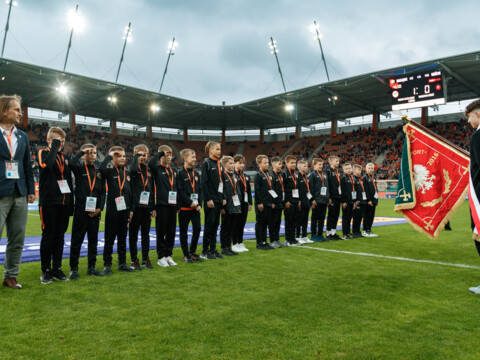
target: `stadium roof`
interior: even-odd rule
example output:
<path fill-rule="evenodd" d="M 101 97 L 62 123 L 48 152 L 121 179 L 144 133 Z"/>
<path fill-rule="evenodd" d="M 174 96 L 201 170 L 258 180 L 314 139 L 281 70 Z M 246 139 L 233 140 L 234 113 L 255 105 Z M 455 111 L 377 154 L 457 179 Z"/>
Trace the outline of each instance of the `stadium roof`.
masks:
<path fill-rule="evenodd" d="M 16 93 L 22 96 L 25 105 L 37 108 L 67 113 L 74 111 L 77 115 L 106 119 L 112 119 L 141 126 L 147 125 L 183 129 L 267 129 L 300 125 L 304 126 L 376 113 L 388 113 L 391 109 L 391 90 L 387 80 L 393 76 L 437 68 L 443 69 L 446 78 L 447 94 L 447 102 L 480 97 L 480 72 L 480 51 L 478 51 L 375 72 L 325 83 L 236 105 L 209 105 L 124 85 L 6 59 L 0 57 L 0 92 L 8 94 Z M 61 96 L 56 90 L 62 83 L 69 88 L 68 96 Z M 155 113 L 149 111 L 152 103 L 160 105 L 161 110 Z M 284 109 L 287 103 L 293 103 L 296 109 L 289 113 Z M 118 98 L 117 104 L 111 104 L 107 99 L 110 95 Z"/>

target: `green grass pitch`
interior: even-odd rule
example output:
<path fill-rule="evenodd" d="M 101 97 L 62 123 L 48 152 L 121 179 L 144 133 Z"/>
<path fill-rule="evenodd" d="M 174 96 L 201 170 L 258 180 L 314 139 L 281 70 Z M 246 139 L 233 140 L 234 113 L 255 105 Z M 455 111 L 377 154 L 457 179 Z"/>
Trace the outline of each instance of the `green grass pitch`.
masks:
<path fill-rule="evenodd" d="M 86 276 L 86 257 L 80 260 L 80 281 L 40 285 L 40 263 L 22 263 L 19 281 L 25 286 L 21 292 L 1 287 L 0 303 L 3 315 L 0 323 L 0 359 L 445 359 L 479 359 L 478 314 L 480 310 L 480 298 L 468 292 L 468 287 L 480 285 L 480 270 L 427 263 L 315 250 L 311 248 L 345 251 L 480 266 L 480 262 L 471 237 L 468 203 L 464 202 L 451 221 L 453 232 L 443 232 L 438 240 L 433 241 L 415 231 L 409 224 L 373 228 L 379 237 L 314 244 L 308 248 L 286 248 L 270 251 L 256 251 L 252 241 L 245 241 L 250 252 L 231 258 L 192 264 L 179 263 L 176 268 L 145 270 L 135 273 L 114 273 L 111 277 L 95 278 Z M 383 216 L 399 216 L 393 212 L 393 200 L 381 200 L 377 214 Z M 38 235 L 40 227 L 38 213 L 29 216 L 27 235 Z M 174 250 L 174 260 L 180 260 L 181 253 L 179 248 Z M 68 270 L 68 260 L 64 260 L 64 271 Z M 255 220 L 252 212 L 248 221 Z"/>

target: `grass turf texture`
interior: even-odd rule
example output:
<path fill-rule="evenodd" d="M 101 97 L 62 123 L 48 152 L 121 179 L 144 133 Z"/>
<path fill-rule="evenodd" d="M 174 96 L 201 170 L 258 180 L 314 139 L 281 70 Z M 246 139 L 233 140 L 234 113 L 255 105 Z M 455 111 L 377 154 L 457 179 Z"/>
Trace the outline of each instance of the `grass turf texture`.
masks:
<path fill-rule="evenodd" d="M 480 299 L 467 291 L 468 287 L 480 284 L 480 270 L 326 252 L 303 248 L 286 248 L 270 251 L 255 251 L 253 242 L 247 241 L 250 252 L 231 258 L 192 264 L 180 264 L 175 268 L 147 270 L 135 273 L 114 273 L 112 277 L 95 278 L 86 276 L 86 257 L 80 261 L 81 280 L 42 286 L 39 281 L 39 263 L 22 264 L 19 281 L 24 285 L 24 291 L 1 290 L 3 318 L 0 324 L 0 359 L 130 359 L 134 358 L 155 359 L 425 359 L 478 359 L 477 315 L 480 309 Z M 374 228 L 379 237 L 316 244 L 312 247 L 475 265 L 480 265 L 471 236 L 468 203 L 464 203 L 452 220 L 453 232 L 443 232 L 436 242 L 418 233 L 409 225 L 402 225 Z M 394 217 L 393 200 L 381 200 L 377 215 Z M 34 221 L 29 217 L 29 233 L 39 234 L 39 226 L 33 230 Z M 180 249 L 174 249 L 174 259 L 181 259 Z M 68 270 L 68 260 L 64 260 L 64 268 Z"/>

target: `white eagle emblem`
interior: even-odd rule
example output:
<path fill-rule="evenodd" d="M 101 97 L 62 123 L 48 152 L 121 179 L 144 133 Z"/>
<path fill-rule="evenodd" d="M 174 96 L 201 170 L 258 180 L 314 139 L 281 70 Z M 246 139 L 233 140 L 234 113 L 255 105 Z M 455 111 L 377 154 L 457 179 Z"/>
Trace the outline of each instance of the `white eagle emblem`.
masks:
<path fill-rule="evenodd" d="M 429 178 L 430 173 L 425 166 L 421 165 L 414 165 L 414 181 L 415 187 L 417 191 L 421 189 L 422 194 L 425 194 L 426 191 L 431 189 L 434 183 L 433 180 L 435 179 L 435 175 L 431 175 Z"/>

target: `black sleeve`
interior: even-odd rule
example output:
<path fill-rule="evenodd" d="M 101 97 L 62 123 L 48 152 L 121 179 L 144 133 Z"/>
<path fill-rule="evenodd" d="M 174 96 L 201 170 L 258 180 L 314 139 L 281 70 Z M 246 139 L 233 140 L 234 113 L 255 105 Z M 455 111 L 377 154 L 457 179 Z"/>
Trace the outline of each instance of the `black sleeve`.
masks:
<path fill-rule="evenodd" d="M 138 159 L 140 156 L 140 154 L 136 153 L 133 158 L 129 168 L 132 176 L 134 177 L 135 176 L 139 173 Z M 150 167 L 150 164 L 149 165 Z"/>
<path fill-rule="evenodd" d="M 106 198 L 106 194 L 105 179 L 103 176 L 101 179 L 101 184 L 102 191 L 100 196 L 97 200 L 97 208 L 100 208 L 101 211 L 103 211 L 105 204 Z M 99 180 L 97 176 L 97 181 Z"/>
<path fill-rule="evenodd" d="M 165 152 L 164 151 L 160 151 L 154 156 L 152 158 L 148 163 L 148 167 L 150 168 L 152 172 L 156 169 L 158 165 L 157 164 L 160 158 L 164 156 L 165 154 Z"/>
<path fill-rule="evenodd" d="M 72 157 L 69 163 L 69 164 L 73 171 L 74 170 L 81 167 L 82 165 L 80 160 L 85 153 L 85 152 L 81 150 L 77 152 L 77 154 L 73 157 Z"/>
<path fill-rule="evenodd" d="M 252 198 L 252 194 L 251 189 L 250 179 L 248 179 L 248 181 L 246 176 L 247 190 L 246 189 L 248 196 L 248 204 L 251 205 L 253 204 Z"/>
<path fill-rule="evenodd" d="M 26 180 L 27 194 L 30 195 L 35 195 L 35 188 L 32 168 L 31 161 L 31 157 L 30 150 L 29 141 L 27 136 L 25 136 L 26 140 L 26 148 L 24 154 L 23 163 L 25 176 Z"/>
<path fill-rule="evenodd" d="M 199 180 L 196 189 L 198 192 L 198 205 L 202 207 L 203 202 L 204 198 L 203 193 L 203 188 L 202 184 L 201 179 L 198 175 L 198 173 L 194 171 L 195 176 L 198 176 Z"/>
<path fill-rule="evenodd" d="M 45 151 L 48 153 L 46 157 L 41 159 L 39 159 L 39 162 L 40 166 L 48 168 L 53 168 L 55 164 L 57 154 L 60 143 L 61 142 L 57 139 L 53 139 L 52 141 L 51 150 L 49 151 Z"/>
<path fill-rule="evenodd" d="M 347 195 L 346 195 L 348 190 L 346 177 L 344 175 L 341 179 L 340 184 L 341 182 L 341 193 L 342 191 L 341 198 L 341 203 L 346 203 L 348 199 L 347 200 Z"/>
<path fill-rule="evenodd" d="M 106 155 L 104 159 L 99 168 L 99 169 L 102 174 L 102 175 L 106 176 L 107 171 L 107 167 L 110 162 L 112 161 L 113 157 L 110 155 Z"/>
<path fill-rule="evenodd" d="M 208 160 L 207 160 L 202 164 L 201 183 L 201 184 L 205 201 L 209 201 L 213 199 L 212 198 L 210 194 L 209 195 L 208 182 L 208 170 L 209 172 Z"/>

